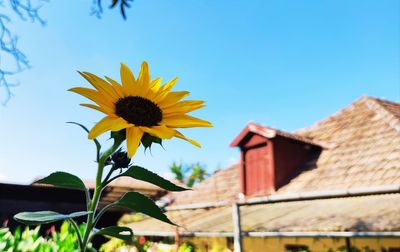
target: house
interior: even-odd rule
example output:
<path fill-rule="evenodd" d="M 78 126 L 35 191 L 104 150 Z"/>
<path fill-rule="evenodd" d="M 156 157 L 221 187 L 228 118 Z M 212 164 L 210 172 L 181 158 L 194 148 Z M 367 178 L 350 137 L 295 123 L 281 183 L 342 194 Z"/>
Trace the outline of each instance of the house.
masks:
<path fill-rule="evenodd" d="M 371 97 L 362 97 L 344 109 L 309 127 L 291 133 L 251 123 L 232 141 L 231 146 L 239 148 L 241 154 L 240 163 L 219 171 L 209 178 L 195 186 L 193 191 L 188 191 L 168 194 L 163 200 L 171 203 L 166 207 L 166 213 L 171 220 L 180 225 L 178 228 L 150 218 L 128 224 L 136 234 L 151 237 L 163 237 L 180 241 L 190 241 L 196 245 L 199 251 L 236 251 L 257 252 L 268 251 L 281 252 L 314 251 L 360 251 L 391 252 L 400 251 L 400 104 Z"/>

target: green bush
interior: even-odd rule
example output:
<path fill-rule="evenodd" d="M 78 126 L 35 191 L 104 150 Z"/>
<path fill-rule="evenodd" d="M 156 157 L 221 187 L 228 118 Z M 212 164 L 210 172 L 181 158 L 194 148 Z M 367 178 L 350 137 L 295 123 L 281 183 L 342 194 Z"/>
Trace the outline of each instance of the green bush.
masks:
<path fill-rule="evenodd" d="M 40 236 L 40 225 L 33 229 L 26 227 L 23 232 L 19 226 L 13 233 L 7 228 L 0 229 L 0 251 L 9 252 L 62 252 L 79 251 L 78 237 L 72 226 L 67 222 L 63 222 L 59 232 L 56 232 L 54 228 L 50 228 L 50 233 L 48 237 Z M 88 251 L 94 252 L 95 250 L 90 244 Z M 85 225 L 79 227 L 82 233 L 85 227 Z"/>
<path fill-rule="evenodd" d="M 129 251 L 133 251 L 144 252 L 148 251 L 163 252 L 171 252 L 171 251 L 175 252 L 176 248 L 173 244 L 169 243 L 157 242 L 148 241 L 143 237 L 134 237 L 133 241 L 129 244 L 120 239 L 112 238 L 107 242 L 103 244 L 100 248 L 100 252 L 107 252 L 114 251 L 112 252 Z M 184 242 L 178 247 L 178 252 L 195 252 L 195 246 L 188 242 Z"/>

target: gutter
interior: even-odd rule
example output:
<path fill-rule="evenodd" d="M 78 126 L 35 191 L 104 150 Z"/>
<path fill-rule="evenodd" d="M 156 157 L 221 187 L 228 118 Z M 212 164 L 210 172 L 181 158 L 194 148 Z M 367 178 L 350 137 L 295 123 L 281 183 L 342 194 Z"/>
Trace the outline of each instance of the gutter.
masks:
<path fill-rule="evenodd" d="M 385 185 L 387 186 L 371 187 L 359 188 L 338 190 L 322 191 L 309 192 L 290 194 L 278 195 L 274 195 L 262 197 L 254 198 L 243 201 L 238 202 L 239 205 L 250 205 L 266 203 L 296 201 L 318 199 L 323 199 L 343 197 L 361 196 L 378 194 L 393 193 L 400 193 L 400 185 Z"/>
<path fill-rule="evenodd" d="M 233 233 L 231 232 L 188 232 L 182 231 L 184 232 L 179 232 L 179 236 L 182 237 L 233 237 Z M 148 236 L 167 237 L 175 237 L 176 233 L 174 232 L 167 232 L 147 231 L 135 231 L 135 236 Z"/>
<path fill-rule="evenodd" d="M 261 197 L 253 198 L 245 200 L 238 200 L 237 203 L 239 205 L 251 205 L 267 203 L 284 202 L 295 201 L 308 200 L 323 199 L 343 197 L 363 196 L 368 195 L 373 195 L 391 193 L 400 193 L 400 184 L 397 185 L 390 185 L 371 187 L 348 189 L 334 190 L 320 191 L 297 193 L 277 195 L 273 195 Z M 213 208 L 226 206 L 230 206 L 234 200 L 227 201 L 209 202 L 183 205 L 171 206 L 164 208 L 168 211 L 184 210 Z"/>
<path fill-rule="evenodd" d="M 341 231 L 337 232 L 242 232 L 242 237 L 258 237 L 262 238 L 269 237 L 276 237 L 280 238 L 285 237 L 315 237 L 336 238 L 357 237 L 361 238 L 376 237 L 400 237 L 400 232 L 397 231 L 393 232 L 350 232 L 346 231 L 340 232 Z M 179 235 L 181 237 L 232 237 L 234 236 L 233 232 L 180 232 Z M 176 233 L 172 232 L 163 232 L 141 231 L 135 231 L 135 235 L 140 236 L 147 236 L 170 237 L 174 237 Z"/>
<path fill-rule="evenodd" d="M 169 206 L 165 207 L 165 210 L 169 211 L 182 210 L 186 210 L 203 209 L 220 207 L 227 206 L 232 204 L 232 199 L 231 201 L 225 200 L 226 201 L 210 202 L 202 203 L 184 204 L 186 205 Z"/>
<path fill-rule="evenodd" d="M 326 238 L 333 237 L 339 237 L 337 238 L 344 237 L 400 237 L 400 232 L 351 232 L 345 231 L 343 232 L 247 232 L 247 236 L 245 233 L 245 236 L 250 237 L 328 237 Z"/>

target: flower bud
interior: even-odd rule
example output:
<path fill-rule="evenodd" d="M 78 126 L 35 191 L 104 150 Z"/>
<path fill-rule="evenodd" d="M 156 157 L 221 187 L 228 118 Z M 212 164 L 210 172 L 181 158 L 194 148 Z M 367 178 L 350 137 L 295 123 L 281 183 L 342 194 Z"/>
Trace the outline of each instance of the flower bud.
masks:
<path fill-rule="evenodd" d="M 123 151 L 120 150 L 122 149 L 118 149 L 114 154 L 112 154 L 111 158 L 114 164 L 114 168 L 127 168 L 129 165 L 131 161 L 131 160 L 128 155 L 127 152 Z"/>

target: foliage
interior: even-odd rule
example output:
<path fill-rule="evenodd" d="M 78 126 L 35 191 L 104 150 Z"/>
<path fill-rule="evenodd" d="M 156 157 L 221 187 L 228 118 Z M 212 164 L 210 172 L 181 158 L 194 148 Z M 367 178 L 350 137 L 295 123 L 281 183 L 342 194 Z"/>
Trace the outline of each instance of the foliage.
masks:
<path fill-rule="evenodd" d="M 183 183 L 189 187 L 193 187 L 193 185 L 202 181 L 208 177 L 209 177 L 209 175 L 206 170 L 204 165 L 200 164 L 201 163 L 184 164 L 180 163 L 178 164 L 174 162 L 170 167 L 170 171 L 175 175 L 175 179 Z"/>
<path fill-rule="evenodd" d="M 15 233 L 10 232 L 8 228 L 0 229 L 0 251 L 9 252 L 53 252 L 57 251 L 62 252 L 79 251 L 79 247 L 77 242 L 78 236 L 69 222 L 66 221 L 62 224 L 59 232 L 55 232 L 54 226 L 48 230 L 49 236 L 47 237 L 40 236 L 40 225 L 33 229 L 26 227 L 22 232 L 20 226 L 13 232 Z M 80 225 L 79 227 L 81 232 L 84 232 L 85 225 Z M 89 243 L 88 251 L 95 251 Z"/>
<path fill-rule="evenodd" d="M 132 243 L 128 244 L 121 240 L 113 238 L 108 241 L 102 245 L 99 251 L 103 252 L 116 251 L 114 252 L 131 251 L 146 252 L 150 251 L 161 252 L 175 252 L 176 248 L 175 244 L 156 242 L 146 241 L 143 236 L 141 237 L 135 237 Z M 194 245 L 189 242 L 183 242 L 178 248 L 178 252 L 195 252 L 196 250 Z"/>
<path fill-rule="evenodd" d="M 366 246 L 362 248 L 358 248 L 354 246 L 350 246 L 350 248 L 349 252 L 375 252 L 375 250 L 371 249 L 367 246 Z M 328 252 L 341 251 L 346 251 L 346 252 L 348 251 L 346 246 L 342 246 L 340 247 L 336 250 L 329 249 Z"/>
<path fill-rule="evenodd" d="M 136 236 L 132 241 L 128 243 L 120 239 L 112 238 L 107 242 L 101 245 L 100 249 L 98 250 L 101 252 L 108 252 L 113 251 L 117 252 L 122 251 L 130 251 L 134 248 L 134 251 L 143 252 L 145 252 L 144 244 L 141 245 L 138 238 Z"/>
<path fill-rule="evenodd" d="M 186 242 L 182 244 L 179 247 L 178 252 L 195 252 L 196 250 L 195 251 L 195 247 L 192 243 L 188 242 Z"/>
<path fill-rule="evenodd" d="M 122 226 L 133 222 L 137 222 L 142 221 L 145 217 L 146 216 L 140 213 L 134 213 L 132 214 L 124 214 L 120 219 L 119 218 L 118 225 Z"/>

